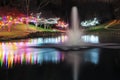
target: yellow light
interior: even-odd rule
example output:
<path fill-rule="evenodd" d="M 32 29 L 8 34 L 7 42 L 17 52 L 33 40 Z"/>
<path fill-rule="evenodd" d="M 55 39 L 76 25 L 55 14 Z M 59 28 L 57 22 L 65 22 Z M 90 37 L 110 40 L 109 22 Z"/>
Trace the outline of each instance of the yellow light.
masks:
<path fill-rule="evenodd" d="M 13 65 L 13 61 L 14 55 L 11 53 L 9 53 L 8 56 L 8 68 L 11 68 Z"/>

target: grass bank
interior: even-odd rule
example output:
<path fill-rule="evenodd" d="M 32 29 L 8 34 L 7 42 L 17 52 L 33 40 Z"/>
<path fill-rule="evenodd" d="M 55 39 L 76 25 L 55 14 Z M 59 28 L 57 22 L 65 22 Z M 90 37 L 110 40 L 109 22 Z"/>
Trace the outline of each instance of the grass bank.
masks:
<path fill-rule="evenodd" d="M 0 28 L 0 41 L 5 41 L 15 39 L 19 39 L 33 37 L 37 34 L 39 33 L 38 37 L 39 35 L 40 37 L 44 32 L 50 33 L 48 34 L 52 33 L 59 33 L 62 31 L 50 29 L 44 29 L 40 27 L 37 27 L 33 25 L 19 24 L 18 25 L 14 25 L 10 27 L 12 28 L 8 29 L 8 27 Z M 47 36 L 47 34 L 45 35 L 43 36 Z M 42 34 L 40 35 L 40 32 Z"/>

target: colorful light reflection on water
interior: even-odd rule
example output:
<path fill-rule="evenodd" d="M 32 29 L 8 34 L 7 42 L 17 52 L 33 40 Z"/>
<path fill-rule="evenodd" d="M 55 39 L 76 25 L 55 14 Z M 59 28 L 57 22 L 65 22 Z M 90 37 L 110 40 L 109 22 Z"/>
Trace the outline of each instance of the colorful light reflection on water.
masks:
<path fill-rule="evenodd" d="M 42 64 L 44 62 L 51 62 L 56 63 L 62 60 L 64 60 L 64 55 L 56 50 L 54 49 L 35 49 L 27 48 L 28 46 L 33 45 L 40 45 L 46 43 L 53 43 L 57 44 L 62 43 L 65 41 L 65 36 L 59 36 L 61 37 L 49 38 L 39 38 L 26 40 L 18 42 L 1 42 L 0 45 L 0 62 L 1 66 L 5 66 L 4 65 L 9 68 L 17 64 Z"/>
<path fill-rule="evenodd" d="M 43 49 L 39 50 L 35 50 L 37 51 L 36 53 L 34 49 L 34 52 L 32 52 L 26 53 L 28 52 L 24 53 L 26 52 L 22 52 L 19 54 L 15 54 L 11 52 L 12 53 L 0 53 L 0 62 L 1 66 L 5 66 L 9 68 L 17 64 L 21 64 L 19 65 L 26 64 L 42 64 L 44 62 L 51 62 L 56 63 L 60 61 L 63 61 L 64 59 L 64 55 L 61 53 L 53 49 Z"/>
<path fill-rule="evenodd" d="M 1 67 L 3 66 L 7 66 L 5 67 L 10 68 L 15 65 L 20 64 L 20 65 L 25 64 L 42 64 L 44 62 L 51 62 L 56 63 L 64 60 L 64 54 L 61 53 L 61 52 L 54 49 L 37 49 L 27 48 L 27 47 L 32 45 L 34 46 L 41 45 L 45 43 L 45 44 L 47 43 L 58 44 L 65 43 L 63 42 L 67 41 L 67 37 L 66 35 L 62 35 L 62 36 L 47 38 L 38 38 L 32 39 L 22 40 L 18 42 L 0 42 L 0 63 Z M 84 36 L 83 40 L 86 42 L 94 42 L 93 38 L 94 38 L 96 43 L 100 41 L 99 40 L 98 37 L 95 37 L 95 39 L 93 35 L 92 37 L 87 35 L 88 36 Z M 91 41 L 88 41 L 89 40 Z"/>

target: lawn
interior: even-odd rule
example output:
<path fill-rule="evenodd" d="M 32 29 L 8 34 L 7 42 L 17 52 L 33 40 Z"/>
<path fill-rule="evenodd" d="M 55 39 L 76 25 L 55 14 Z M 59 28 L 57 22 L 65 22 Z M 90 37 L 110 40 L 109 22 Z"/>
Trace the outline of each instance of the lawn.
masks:
<path fill-rule="evenodd" d="M 41 27 L 37 27 L 33 25 L 29 25 L 29 26 L 31 29 L 35 29 L 36 31 L 47 32 L 59 32 L 59 30 L 52 29 L 50 28 L 46 29 Z"/>
<path fill-rule="evenodd" d="M 44 28 L 37 27 L 33 25 L 19 24 L 17 25 L 15 25 L 11 27 L 10 31 L 9 32 L 7 27 L 3 28 L 5 29 L 0 28 L 0 38 L 9 38 L 22 37 L 26 36 L 31 33 L 34 32 L 39 32 L 37 31 L 42 32 L 56 32 L 59 30 L 46 29 L 42 29 Z"/>
<path fill-rule="evenodd" d="M 109 31 L 120 30 L 120 21 L 118 20 L 119 21 L 114 20 L 103 24 L 101 24 L 97 26 L 91 27 L 86 30 L 89 32 L 99 32 L 103 31 L 104 32 L 108 31 L 109 33 Z M 118 24 L 118 22 L 119 22 L 119 23 Z"/>

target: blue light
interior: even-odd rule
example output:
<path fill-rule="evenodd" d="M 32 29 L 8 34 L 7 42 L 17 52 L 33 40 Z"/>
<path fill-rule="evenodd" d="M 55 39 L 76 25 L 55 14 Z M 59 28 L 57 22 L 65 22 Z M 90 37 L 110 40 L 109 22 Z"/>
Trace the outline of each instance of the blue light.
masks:
<path fill-rule="evenodd" d="M 94 49 L 86 51 L 84 56 L 85 60 L 85 61 L 95 63 L 93 64 L 98 64 L 99 60 L 99 49 Z"/>

